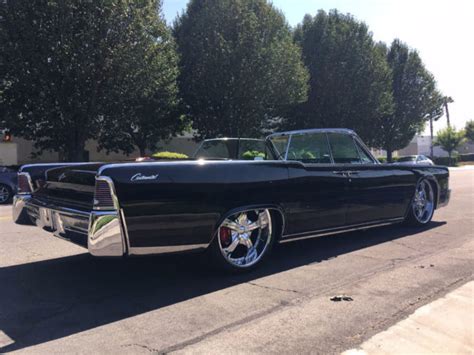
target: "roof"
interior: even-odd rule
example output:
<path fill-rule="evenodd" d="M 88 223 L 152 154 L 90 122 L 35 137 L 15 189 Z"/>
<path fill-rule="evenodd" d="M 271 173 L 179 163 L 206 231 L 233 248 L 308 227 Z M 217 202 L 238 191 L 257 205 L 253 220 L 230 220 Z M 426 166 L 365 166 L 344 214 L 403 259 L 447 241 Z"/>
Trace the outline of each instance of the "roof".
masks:
<path fill-rule="evenodd" d="M 294 130 L 290 131 L 278 132 L 270 135 L 267 137 L 289 135 L 299 134 L 314 133 L 338 133 L 351 134 L 355 134 L 354 130 L 343 128 L 316 128 L 312 129 Z"/>

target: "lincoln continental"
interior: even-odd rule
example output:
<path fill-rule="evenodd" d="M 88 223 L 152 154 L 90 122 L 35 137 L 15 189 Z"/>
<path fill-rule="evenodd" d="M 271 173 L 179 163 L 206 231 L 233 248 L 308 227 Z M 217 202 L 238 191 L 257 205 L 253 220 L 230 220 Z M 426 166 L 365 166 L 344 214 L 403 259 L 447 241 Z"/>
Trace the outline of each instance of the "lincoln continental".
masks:
<path fill-rule="evenodd" d="M 380 164 L 354 132 L 346 129 L 312 129 L 271 134 L 262 145 L 262 152 L 253 160 L 214 159 L 209 151 L 204 159 L 123 163 L 80 163 L 38 164 L 22 166 L 18 175 L 18 194 L 14 197 L 13 218 L 17 224 L 34 224 L 56 236 L 87 248 L 90 254 L 100 257 L 126 256 L 197 251 L 205 252 L 218 267 L 238 271 L 254 268 L 267 258 L 274 244 L 295 240 L 404 222 L 413 226 L 422 227 L 430 223 L 435 209 L 447 205 L 450 197 L 448 168 L 438 166 Z"/>

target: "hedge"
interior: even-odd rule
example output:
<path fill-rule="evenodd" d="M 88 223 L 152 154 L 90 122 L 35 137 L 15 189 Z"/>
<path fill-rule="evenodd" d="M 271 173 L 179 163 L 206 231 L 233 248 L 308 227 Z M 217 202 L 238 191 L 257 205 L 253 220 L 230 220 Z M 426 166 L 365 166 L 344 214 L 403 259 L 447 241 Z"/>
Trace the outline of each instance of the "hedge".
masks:
<path fill-rule="evenodd" d="M 460 154 L 459 157 L 459 161 L 465 162 L 470 161 L 474 161 L 474 153 L 471 153 L 467 154 Z"/>
<path fill-rule="evenodd" d="M 436 165 L 449 166 L 456 166 L 459 161 L 459 156 L 453 156 L 451 159 L 451 165 L 449 157 L 434 157 L 433 160 Z"/>
<path fill-rule="evenodd" d="M 258 151 L 247 151 L 242 154 L 242 159 L 247 160 L 255 160 L 256 157 L 263 158 L 265 158 L 265 153 Z"/>
<path fill-rule="evenodd" d="M 185 154 L 174 152 L 164 151 L 162 152 L 158 152 L 153 154 L 152 157 L 158 159 L 188 159 L 189 157 Z"/>

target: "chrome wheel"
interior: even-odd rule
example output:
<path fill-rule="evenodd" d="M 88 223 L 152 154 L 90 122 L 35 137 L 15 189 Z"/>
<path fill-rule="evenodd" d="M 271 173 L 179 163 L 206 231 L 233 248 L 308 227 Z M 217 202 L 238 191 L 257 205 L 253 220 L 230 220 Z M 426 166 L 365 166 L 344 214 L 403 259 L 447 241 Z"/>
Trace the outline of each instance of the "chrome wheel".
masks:
<path fill-rule="evenodd" d="M 10 191 L 8 187 L 4 185 L 0 185 L 0 204 L 6 203 L 10 198 Z"/>
<path fill-rule="evenodd" d="M 434 194 L 433 189 L 430 183 L 425 180 L 421 180 L 418 184 L 416 188 L 415 195 L 412 204 L 413 214 L 417 221 L 422 224 L 425 224 L 431 220 L 434 210 Z"/>
<path fill-rule="evenodd" d="M 272 240 L 272 228 L 271 215 L 268 209 L 256 210 L 244 211 L 233 215 L 225 219 L 220 226 L 218 230 L 218 242 L 220 251 L 227 262 L 235 267 L 244 268 L 249 267 L 257 263 L 263 256 L 269 247 Z"/>

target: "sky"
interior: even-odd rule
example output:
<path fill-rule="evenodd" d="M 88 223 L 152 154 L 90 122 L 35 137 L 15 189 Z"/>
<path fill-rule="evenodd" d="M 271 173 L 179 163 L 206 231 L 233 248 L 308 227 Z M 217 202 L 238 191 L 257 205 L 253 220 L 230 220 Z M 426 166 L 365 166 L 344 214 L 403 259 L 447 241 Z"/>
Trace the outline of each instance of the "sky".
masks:
<path fill-rule="evenodd" d="M 435 76 L 440 90 L 444 95 L 452 97 L 454 101 L 449 107 L 451 124 L 459 129 L 464 127 L 466 121 L 474 119 L 474 0 L 273 0 L 272 3 L 284 13 L 289 24 L 295 27 L 302 19 L 305 14 L 315 15 L 320 8 L 326 11 L 337 8 L 340 12 L 351 14 L 360 21 L 365 22 L 373 34 L 375 40 L 389 43 L 395 38 L 399 38 L 412 48 L 418 51 L 428 70 Z M 163 9 L 166 20 L 171 23 L 178 13 L 186 8 L 187 0 L 163 0 Z M 446 127 L 446 117 L 442 117 L 435 124 L 435 132 L 440 129 Z M 427 126 L 424 134 L 430 134 Z"/>

